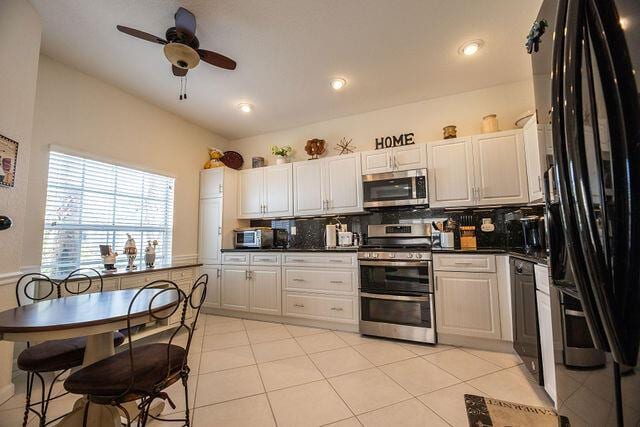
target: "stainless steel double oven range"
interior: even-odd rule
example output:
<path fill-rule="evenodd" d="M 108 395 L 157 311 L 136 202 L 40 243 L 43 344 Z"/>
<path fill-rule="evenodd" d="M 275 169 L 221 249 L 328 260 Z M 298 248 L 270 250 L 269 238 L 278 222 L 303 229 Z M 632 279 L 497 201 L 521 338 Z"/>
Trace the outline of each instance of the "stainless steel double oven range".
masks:
<path fill-rule="evenodd" d="M 360 266 L 360 333 L 370 335 L 430 343 L 436 343 L 431 246 L 431 224 L 412 224 L 369 225 L 366 244 L 362 246 L 358 255 Z"/>

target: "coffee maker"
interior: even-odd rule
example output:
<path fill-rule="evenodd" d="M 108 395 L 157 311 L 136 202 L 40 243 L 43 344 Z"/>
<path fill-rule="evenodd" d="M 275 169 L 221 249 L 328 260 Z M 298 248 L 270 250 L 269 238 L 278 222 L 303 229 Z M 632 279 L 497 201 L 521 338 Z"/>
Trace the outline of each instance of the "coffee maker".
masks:
<path fill-rule="evenodd" d="M 522 227 L 523 239 L 523 247 L 525 252 L 529 254 L 532 253 L 538 253 L 546 249 L 545 246 L 545 238 L 544 217 L 536 215 L 528 215 L 530 216 L 525 216 L 519 219 Z"/>

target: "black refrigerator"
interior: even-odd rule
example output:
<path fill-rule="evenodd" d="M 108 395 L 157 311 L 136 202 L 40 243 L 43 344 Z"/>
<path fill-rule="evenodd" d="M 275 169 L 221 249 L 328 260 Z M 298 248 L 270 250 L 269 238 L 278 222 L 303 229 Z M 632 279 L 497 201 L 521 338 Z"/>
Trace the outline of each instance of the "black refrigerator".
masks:
<path fill-rule="evenodd" d="M 637 366 L 640 340 L 640 109 L 638 89 L 640 85 L 640 0 L 544 0 L 527 42 L 532 64 L 539 137 L 546 141 L 549 171 L 545 177 L 551 292 L 551 311 L 554 365 L 541 367 L 550 375 L 557 411 L 568 417 L 572 425 L 640 425 L 640 370 Z M 567 350 L 568 331 L 576 321 L 583 321 L 585 334 L 577 340 L 596 362 L 582 366 L 570 357 Z M 573 301 L 573 318 L 566 316 L 565 301 Z"/>

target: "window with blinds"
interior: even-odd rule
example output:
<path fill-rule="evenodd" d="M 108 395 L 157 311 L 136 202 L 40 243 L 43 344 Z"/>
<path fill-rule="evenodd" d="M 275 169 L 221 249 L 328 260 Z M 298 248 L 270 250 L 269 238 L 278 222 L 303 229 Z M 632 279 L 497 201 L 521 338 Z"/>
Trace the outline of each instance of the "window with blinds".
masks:
<path fill-rule="evenodd" d="M 63 273 L 78 267 L 102 267 L 99 245 L 111 245 L 113 251 L 118 253 L 117 268 L 125 267 L 128 258 L 122 254 L 128 232 L 135 240 L 138 251 L 136 265 L 144 265 L 144 249 L 148 241 L 157 240 L 159 244 L 156 248 L 156 263 L 170 260 L 173 218 L 174 182 L 173 178 L 57 152 L 50 151 L 41 270 L 50 274 Z"/>

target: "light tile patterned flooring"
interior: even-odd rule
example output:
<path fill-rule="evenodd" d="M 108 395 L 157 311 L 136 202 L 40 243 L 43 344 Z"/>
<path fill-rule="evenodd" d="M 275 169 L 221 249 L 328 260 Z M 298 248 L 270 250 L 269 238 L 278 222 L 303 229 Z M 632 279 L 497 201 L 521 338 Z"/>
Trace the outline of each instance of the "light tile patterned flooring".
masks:
<path fill-rule="evenodd" d="M 468 426 L 463 399 L 465 393 L 484 395 L 535 406 L 551 406 L 550 402 L 543 390 L 526 374 L 518 358 L 511 354 L 440 345 L 434 346 L 365 337 L 352 333 L 209 315 L 202 315 L 190 354 L 190 404 L 193 409 L 194 426 L 342 426 Z M 17 395 L 0 406 L 0 426 L 20 425 L 24 400 L 24 375 L 17 375 Z M 167 404 L 165 411 L 167 418 L 184 410 L 184 396 L 182 387 L 178 382 L 167 390 L 178 407 L 173 411 Z M 53 404 L 49 412 L 55 416 L 71 406 L 77 396 L 66 396 Z M 153 422 L 152 426 L 177 426 L 173 423 Z"/>

